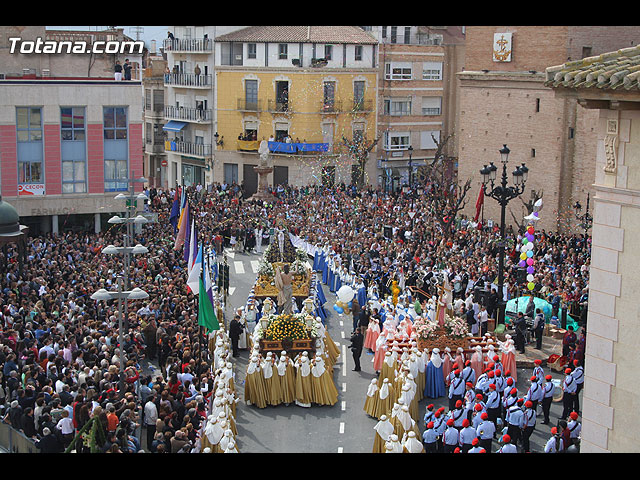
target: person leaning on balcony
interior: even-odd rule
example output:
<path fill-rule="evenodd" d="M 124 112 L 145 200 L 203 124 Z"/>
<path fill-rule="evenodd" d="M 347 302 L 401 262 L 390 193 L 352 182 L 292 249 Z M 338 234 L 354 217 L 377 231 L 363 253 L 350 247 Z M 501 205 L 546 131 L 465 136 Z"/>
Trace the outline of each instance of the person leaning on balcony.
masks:
<path fill-rule="evenodd" d="M 122 70 L 123 70 L 122 66 L 119 61 L 116 61 L 114 69 L 114 79 L 117 81 L 121 81 L 122 79 Z"/>

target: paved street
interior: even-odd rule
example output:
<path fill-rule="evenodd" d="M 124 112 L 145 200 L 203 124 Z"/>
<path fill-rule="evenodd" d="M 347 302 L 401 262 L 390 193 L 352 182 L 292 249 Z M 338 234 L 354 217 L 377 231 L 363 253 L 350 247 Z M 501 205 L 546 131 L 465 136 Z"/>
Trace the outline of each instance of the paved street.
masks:
<path fill-rule="evenodd" d="M 260 408 L 245 405 L 243 397 L 243 386 L 248 357 L 248 351 L 242 351 L 240 357 L 235 360 L 235 370 L 237 391 L 241 400 L 237 407 L 238 444 L 240 452 L 275 453 L 370 453 L 373 445 L 373 428 L 377 421 L 364 413 L 363 408 L 367 386 L 375 375 L 372 365 L 372 354 L 362 352 L 362 372 L 353 372 L 354 363 L 348 348 L 352 327 L 351 316 L 339 315 L 331 308 L 335 301 L 335 296 L 324 287 L 327 300 L 326 309 L 329 314 L 326 326 L 329 333 L 341 350 L 341 355 L 334 368 L 334 379 L 340 395 L 338 403 L 333 406 L 302 408 L 295 405 Z M 227 257 L 230 268 L 230 296 L 226 314 L 228 319 L 236 308 L 245 305 L 249 291 L 255 280 L 259 255 L 230 252 Z M 549 437 L 551 425 L 541 425 L 539 423 L 531 438 L 532 450 L 541 452 Z M 518 389 L 521 395 L 526 391 L 532 368 L 518 368 Z M 444 406 L 448 412 L 447 398 L 434 400 L 423 399 L 420 403 L 420 412 L 424 413 L 427 404 L 432 403 L 437 407 Z M 551 411 L 551 419 L 553 425 L 562 411 L 562 403 L 553 403 Z M 550 373 L 556 378 L 563 377 L 547 368 L 545 373 Z M 424 427 L 420 422 L 421 432 Z"/>

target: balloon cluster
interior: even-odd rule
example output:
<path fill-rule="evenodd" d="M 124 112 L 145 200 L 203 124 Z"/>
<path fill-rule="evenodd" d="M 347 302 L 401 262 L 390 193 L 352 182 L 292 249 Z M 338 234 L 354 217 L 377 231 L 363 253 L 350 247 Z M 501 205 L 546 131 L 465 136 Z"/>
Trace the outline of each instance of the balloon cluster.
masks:
<path fill-rule="evenodd" d="M 347 285 L 343 285 L 336 293 L 337 301 L 333 308 L 338 314 L 349 313 L 352 306 L 352 302 L 357 292 L 351 287 Z"/>
<path fill-rule="evenodd" d="M 521 240 L 521 245 L 519 246 L 520 256 L 519 266 L 523 268 L 526 267 L 527 275 L 527 289 L 532 292 L 535 287 L 534 279 L 535 265 L 534 253 L 535 233 L 535 222 L 540 221 L 539 212 L 542 208 L 542 199 L 540 199 L 534 203 L 533 213 L 523 218 L 529 222 L 525 234 Z"/>

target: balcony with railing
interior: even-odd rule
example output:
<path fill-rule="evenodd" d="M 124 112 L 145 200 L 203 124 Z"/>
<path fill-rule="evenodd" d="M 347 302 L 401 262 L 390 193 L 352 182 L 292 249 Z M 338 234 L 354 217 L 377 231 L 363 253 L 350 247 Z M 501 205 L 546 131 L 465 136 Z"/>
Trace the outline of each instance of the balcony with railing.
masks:
<path fill-rule="evenodd" d="M 339 100 L 324 100 L 320 105 L 319 111 L 322 113 L 339 113 L 343 111 L 342 102 Z"/>
<path fill-rule="evenodd" d="M 209 123 L 212 119 L 212 110 L 210 109 L 179 107 L 169 105 L 165 105 L 164 110 L 164 118 L 168 120 L 176 120 L 201 123 Z"/>
<path fill-rule="evenodd" d="M 205 144 L 185 142 L 178 140 L 165 140 L 165 152 L 173 152 L 196 157 L 208 157 L 212 155 L 212 144 Z"/>
<path fill-rule="evenodd" d="M 267 102 L 267 111 L 274 113 L 285 113 L 293 111 L 293 107 L 290 101 L 286 100 L 281 100 L 269 99 Z"/>
<path fill-rule="evenodd" d="M 213 79 L 212 74 L 203 74 L 197 75 L 194 73 L 165 73 L 164 78 L 164 86 L 174 86 L 192 88 L 211 88 Z"/>
<path fill-rule="evenodd" d="M 248 100 L 244 98 L 237 98 L 237 110 L 241 111 L 258 112 L 263 111 L 262 100 Z"/>
<path fill-rule="evenodd" d="M 351 112 L 370 113 L 374 111 L 374 104 L 372 100 L 354 99 L 349 106 Z"/>
<path fill-rule="evenodd" d="M 163 43 L 164 49 L 165 51 L 178 52 L 201 53 L 209 53 L 213 51 L 213 44 L 212 40 L 207 38 L 195 39 L 185 38 L 187 39 L 165 39 Z"/>

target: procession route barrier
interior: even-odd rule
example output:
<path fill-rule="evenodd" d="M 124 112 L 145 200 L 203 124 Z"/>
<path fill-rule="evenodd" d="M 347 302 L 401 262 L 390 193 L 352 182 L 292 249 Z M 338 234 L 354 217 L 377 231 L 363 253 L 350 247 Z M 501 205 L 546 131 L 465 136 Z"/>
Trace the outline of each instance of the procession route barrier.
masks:
<path fill-rule="evenodd" d="M 35 445 L 35 442 L 31 439 L 27 437 L 21 432 L 16 430 L 8 424 L 3 421 L 0 421 L 0 448 L 9 453 L 37 453 L 39 452 Z"/>

